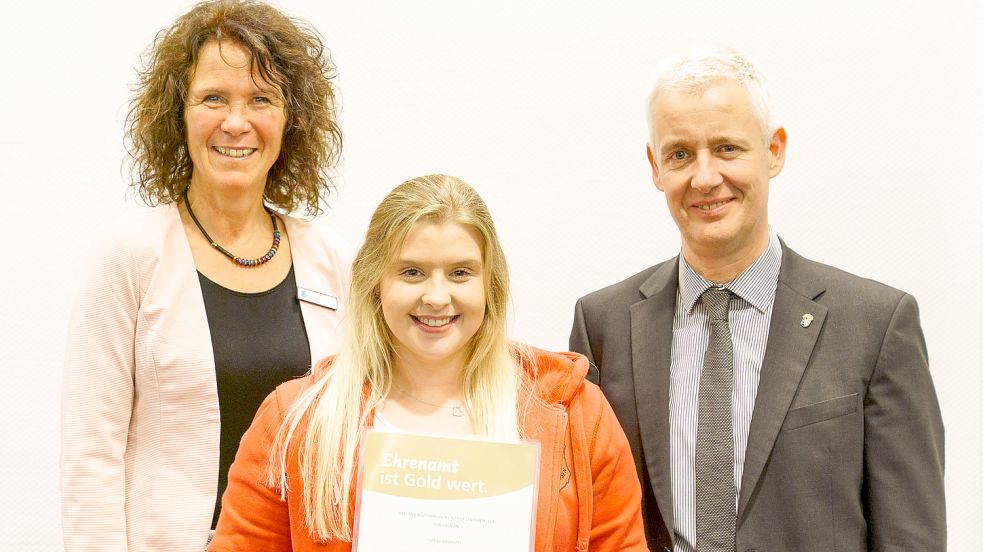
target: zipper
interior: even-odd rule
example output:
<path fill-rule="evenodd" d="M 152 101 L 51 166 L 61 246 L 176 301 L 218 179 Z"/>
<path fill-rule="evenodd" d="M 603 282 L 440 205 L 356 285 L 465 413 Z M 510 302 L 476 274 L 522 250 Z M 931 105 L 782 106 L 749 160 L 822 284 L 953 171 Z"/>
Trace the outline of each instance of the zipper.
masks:
<path fill-rule="evenodd" d="M 568 423 L 568 411 L 560 405 L 561 412 L 558 417 L 557 429 L 551 436 L 554 451 L 550 460 L 550 474 L 541 474 L 550 478 L 548 489 L 551 494 L 550 501 L 550 508 L 548 518 L 548 524 L 544 527 L 548 532 L 545 544 L 544 550 L 548 551 L 553 550 L 553 546 L 555 531 L 551 529 L 556 527 L 558 508 L 560 500 L 559 479 L 559 474 L 562 469 L 566 430 Z"/>

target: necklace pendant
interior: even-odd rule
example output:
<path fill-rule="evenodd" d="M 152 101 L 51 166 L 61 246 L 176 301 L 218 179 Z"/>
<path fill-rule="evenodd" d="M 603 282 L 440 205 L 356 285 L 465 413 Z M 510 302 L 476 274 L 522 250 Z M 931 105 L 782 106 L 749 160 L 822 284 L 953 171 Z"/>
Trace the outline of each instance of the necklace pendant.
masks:
<path fill-rule="evenodd" d="M 454 417 L 464 417 L 465 413 L 463 408 L 460 405 L 451 407 L 451 412 Z"/>

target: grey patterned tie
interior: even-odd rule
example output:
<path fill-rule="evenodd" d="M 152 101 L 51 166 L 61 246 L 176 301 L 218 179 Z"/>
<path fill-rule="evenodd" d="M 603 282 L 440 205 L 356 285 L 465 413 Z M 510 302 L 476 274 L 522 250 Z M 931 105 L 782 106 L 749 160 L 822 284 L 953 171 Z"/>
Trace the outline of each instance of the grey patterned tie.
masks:
<path fill-rule="evenodd" d="M 696 552 L 732 552 L 736 550 L 736 490 L 734 480 L 734 457 L 732 411 L 733 369 L 733 348 L 728 320 L 728 310 L 731 293 L 727 289 L 711 288 L 703 292 L 702 299 L 710 318 L 710 338 L 699 383 L 698 400 L 698 422 L 695 459 L 696 469 Z"/>

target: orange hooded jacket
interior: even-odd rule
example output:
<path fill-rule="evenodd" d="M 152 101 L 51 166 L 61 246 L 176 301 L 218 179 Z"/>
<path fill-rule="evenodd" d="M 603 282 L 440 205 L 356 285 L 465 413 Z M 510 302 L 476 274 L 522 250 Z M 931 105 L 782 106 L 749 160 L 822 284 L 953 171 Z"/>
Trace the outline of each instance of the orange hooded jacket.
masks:
<path fill-rule="evenodd" d="M 584 379 L 589 363 L 577 353 L 552 353 L 532 348 L 522 348 L 523 362 L 533 383 L 532 395 L 540 400 L 520 401 L 525 407 L 520 434 L 541 444 L 535 551 L 647 551 L 642 527 L 640 486 L 627 440 L 610 407 L 598 388 Z M 289 487 L 286 501 L 281 500 L 278 491 L 265 486 L 268 455 L 275 435 L 292 401 L 316 379 L 321 372 L 282 384 L 264 401 L 243 440 L 229 474 L 229 484 L 222 500 L 222 511 L 214 539 L 209 546 L 209 552 L 255 551 L 350 552 L 352 543 L 339 541 L 315 542 L 305 527 L 300 485 Z M 290 461 L 287 478 L 299 481 L 298 461 Z M 295 434 L 295 442 L 303 437 Z"/>

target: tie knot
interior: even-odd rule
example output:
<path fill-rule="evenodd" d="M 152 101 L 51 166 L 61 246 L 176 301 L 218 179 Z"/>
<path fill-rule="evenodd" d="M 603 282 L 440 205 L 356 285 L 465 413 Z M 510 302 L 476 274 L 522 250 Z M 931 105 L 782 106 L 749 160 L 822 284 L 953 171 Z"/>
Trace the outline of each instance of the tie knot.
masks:
<path fill-rule="evenodd" d="M 730 291 L 724 288 L 709 288 L 702 294 L 702 301 L 706 307 L 711 320 L 727 320 L 727 316 L 729 308 L 729 303 L 731 295 Z"/>

